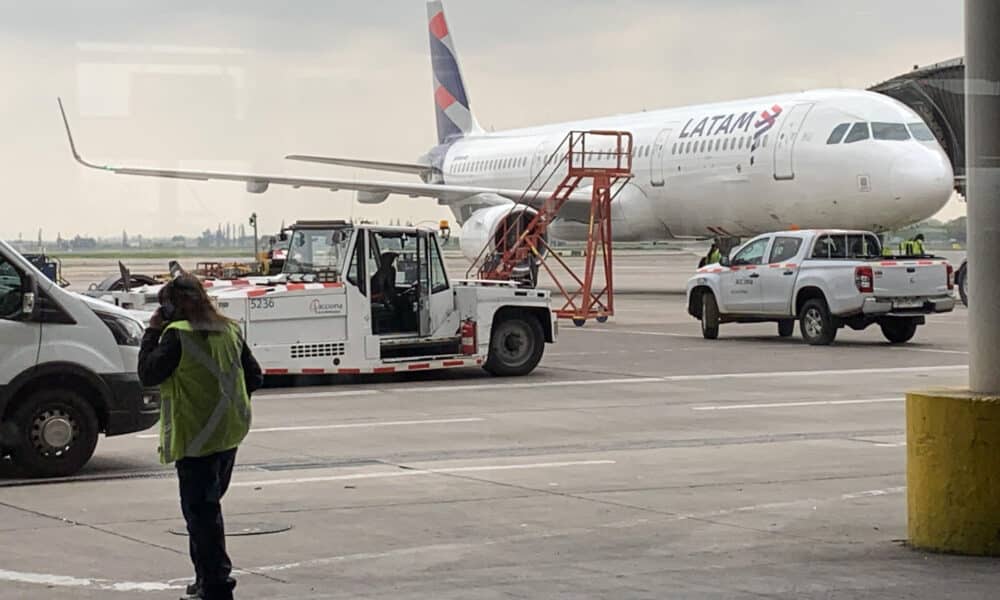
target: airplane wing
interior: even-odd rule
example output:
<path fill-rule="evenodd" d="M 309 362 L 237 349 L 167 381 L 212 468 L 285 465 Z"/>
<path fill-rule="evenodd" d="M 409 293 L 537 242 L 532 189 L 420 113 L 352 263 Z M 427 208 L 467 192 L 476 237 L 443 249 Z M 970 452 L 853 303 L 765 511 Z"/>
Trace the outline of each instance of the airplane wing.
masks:
<path fill-rule="evenodd" d="M 328 178 L 310 178 L 204 171 L 172 170 L 103 165 L 94 164 L 84 159 L 77 150 L 63 105 L 59 99 L 59 105 L 74 159 L 83 166 L 116 174 L 198 181 L 229 181 L 245 183 L 248 193 L 265 193 L 271 185 L 280 185 L 295 188 L 314 188 L 335 191 L 355 191 L 376 194 L 389 194 L 404 195 L 413 198 L 433 198 L 444 204 L 458 203 L 480 194 L 491 194 L 516 202 L 520 202 L 539 207 L 548 194 L 525 198 L 525 190 L 456 185 L 352 180 Z M 585 202 L 588 207 L 591 199 L 590 192 L 577 191 L 569 198 L 569 203 Z"/>
<path fill-rule="evenodd" d="M 417 175 L 422 177 L 432 173 L 432 168 L 428 165 L 375 161 L 306 155 L 291 155 L 284 157 L 288 160 L 364 169 Z"/>

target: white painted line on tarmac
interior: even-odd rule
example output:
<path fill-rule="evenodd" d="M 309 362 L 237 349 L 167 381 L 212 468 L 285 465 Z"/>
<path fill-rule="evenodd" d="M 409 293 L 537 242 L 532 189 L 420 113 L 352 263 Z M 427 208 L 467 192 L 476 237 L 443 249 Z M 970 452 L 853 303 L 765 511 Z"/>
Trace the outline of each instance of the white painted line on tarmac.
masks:
<path fill-rule="evenodd" d="M 282 485 L 293 485 L 328 482 L 394 478 L 446 474 L 474 473 L 519 470 L 546 469 L 606 465 L 617 464 L 612 460 L 594 460 L 588 461 L 557 462 L 503 465 L 494 465 L 432 469 L 421 469 L 371 472 L 329 476 L 266 480 L 243 482 L 234 482 L 231 487 L 260 487 Z"/>
<path fill-rule="evenodd" d="M 728 379 L 792 378 L 799 377 L 868 375 L 883 375 L 917 373 L 922 374 L 969 369 L 967 365 L 948 365 L 946 366 L 911 367 L 832 370 L 757 372 L 667 376 L 661 379 L 666 382 L 705 381 Z"/>
<path fill-rule="evenodd" d="M 963 351 L 939 349 L 913 348 L 898 347 L 893 350 L 903 352 L 916 352 L 931 353 L 944 354 L 967 355 L 971 354 L 967 351 Z"/>
<path fill-rule="evenodd" d="M 254 396 L 259 399 L 276 400 L 290 400 L 313 399 L 318 399 L 340 397 L 355 397 L 377 395 L 381 393 L 377 390 L 351 390 L 347 391 L 298 393 L 261 394 Z"/>
<path fill-rule="evenodd" d="M 321 425 L 276 427 L 251 429 L 249 433 L 303 432 L 312 431 L 390 427 L 469 423 L 486 421 L 484 418 L 456 418 L 453 419 L 417 420 L 407 421 L 365 422 Z M 140 439 L 157 439 L 159 434 L 142 434 L 135 436 Z"/>
<path fill-rule="evenodd" d="M 13 583 L 34 584 L 51 588 L 78 588 L 122 592 L 160 592 L 184 588 L 184 585 L 175 585 L 159 582 L 116 582 L 104 579 L 82 578 L 50 574 L 21 572 L 5 570 L 0 570 L 0 580 Z"/>
<path fill-rule="evenodd" d="M 573 328 L 564 327 L 559 330 L 561 334 L 569 332 L 597 333 L 608 334 L 620 334 L 662 337 L 702 339 L 702 336 L 698 335 L 674 333 L 633 330 L 603 329 Z"/>
<path fill-rule="evenodd" d="M 898 397 L 896 398 L 862 399 L 846 400 L 820 401 L 811 401 L 776 403 L 742 404 L 735 404 L 711 406 L 705 406 L 691 407 L 695 411 L 722 411 L 743 410 L 777 408 L 788 408 L 822 406 L 860 405 L 867 404 L 896 403 L 902 403 L 906 399 Z"/>
<path fill-rule="evenodd" d="M 578 380 L 551 381 L 528 383 L 507 383 L 479 384 L 423 387 L 408 388 L 407 393 L 433 393 L 457 391 L 500 390 L 569 387 L 595 385 L 613 385 L 662 383 L 664 379 L 657 377 L 635 377 L 631 378 L 599 379 L 588 380 L 586 379 Z"/>

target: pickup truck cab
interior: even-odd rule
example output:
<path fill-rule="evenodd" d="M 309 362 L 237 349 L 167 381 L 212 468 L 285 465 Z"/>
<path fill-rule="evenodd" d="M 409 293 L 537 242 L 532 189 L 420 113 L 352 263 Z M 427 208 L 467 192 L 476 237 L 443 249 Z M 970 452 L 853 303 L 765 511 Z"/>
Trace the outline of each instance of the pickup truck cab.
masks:
<path fill-rule="evenodd" d="M 159 416 L 159 398 L 156 390 L 144 390 L 137 375 L 138 352 L 143 331 L 142 323 L 125 310 L 62 289 L 10 246 L 0 240 L 0 457 L 10 457 L 27 476 L 68 476 L 83 467 L 93 455 L 100 433 L 111 436 L 144 430 L 157 423 Z"/>
<path fill-rule="evenodd" d="M 953 268 L 946 260 L 932 257 L 884 257 L 880 241 L 875 234 L 863 231 L 811 230 L 773 233 L 756 237 L 734 251 L 732 257 L 702 268 L 687 282 L 688 313 L 701 321 L 703 337 L 716 340 L 720 323 L 747 323 L 776 322 L 781 337 L 794 335 L 795 321 L 799 322 L 802 336 L 810 345 L 828 345 L 834 342 L 839 329 L 846 326 L 859 331 L 877 323 L 890 343 L 899 344 L 909 342 L 928 314 L 950 312 L 955 306 Z"/>

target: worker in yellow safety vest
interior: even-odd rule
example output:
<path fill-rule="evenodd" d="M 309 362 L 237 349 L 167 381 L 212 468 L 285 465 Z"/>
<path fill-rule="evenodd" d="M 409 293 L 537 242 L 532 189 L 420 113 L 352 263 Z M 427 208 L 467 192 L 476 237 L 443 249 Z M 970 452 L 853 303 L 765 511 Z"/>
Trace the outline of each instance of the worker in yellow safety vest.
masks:
<path fill-rule="evenodd" d="M 141 345 L 139 360 L 139 376 L 145 386 L 159 386 L 161 394 L 160 459 L 164 464 L 175 463 L 179 481 L 181 505 L 189 536 L 189 549 L 195 572 L 195 581 L 187 589 L 188 597 L 209 600 L 231 600 L 236 583 L 231 577 L 232 563 L 226 550 L 221 502 L 230 484 L 237 449 L 249 431 L 251 420 L 250 394 L 263 384 L 262 370 L 243 340 L 238 325 L 218 313 L 198 279 L 188 274 L 181 274 L 161 289 L 159 296 L 161 306 L 151 319 Z"/>
<path fill-rule="evenodd" d="M 905 256 L 924 256 L 926 253 L 924 244 L 925 238 L 923 234 L 918 234 L 912 239 L 900 243 L 900 253 Z"/>

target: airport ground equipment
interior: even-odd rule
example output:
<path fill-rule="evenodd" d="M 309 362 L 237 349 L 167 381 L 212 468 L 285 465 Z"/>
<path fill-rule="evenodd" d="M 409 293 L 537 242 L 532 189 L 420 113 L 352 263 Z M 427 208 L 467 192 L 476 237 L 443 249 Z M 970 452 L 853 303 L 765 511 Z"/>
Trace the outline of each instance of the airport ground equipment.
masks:
<path fill-rule="evenodd" d="M 240 324 L 249 344 L 267 376 L 382 374 L 481 366 L 496 376 L 524 375 L 533 371 L 542 357 L 546 343 L 555 342 L 558 330 L 549 291 L 520 289 L 513 282 L 448 279 L 435 230 L 429 229 L 354 225 L 341 221 L 299 222 L 290 228 L 288 254 L 283 273 L 277 276 L 202 282 L 222 313 Z M 98 295 L 100 299 L 133 309 L 149 311 L 156 309 L 159 286 L 145 286 L 125 292 Z"/>
<path fill-rule="evenodd" d="M 777 322 L 780 336 L 791 337 L 797 320 L 803 337 L 810 345 L 828 345 L 833 343 L 840 328 L 859 330 L 878 324 L 890 343 L 901 344 L 911 340 L 928 315 L 952 311 L 955 305 L 953 267 L 945 260 L 933 257 L 883 257 L 881 243 L 875 234 L 861 231 L 811 230 L 774 233 L 755 237 L 719 263 L 703 267 L 689 280 L 687 288 L 688 313 L 701 321 L 703 336 L 708 339 L 717 339 L 721 323 L 746 323 Z"/>
<path fill-rule="evenodd" d="M 30 262 L 49 279 L 62 287 L 69 287 L 70 283 L 62 276 L 62 261 L 58 258 L 49 256 L 43 253 L 38 254 L 23 254 L 24 258 Z"/>
<path fill-rule="evenodd" d="M 155 390 L 144 390 L 136 373 L 143 324 L 124 310 L 66 290 L 55 284 L 28 260 L 0 240 L 0 455 L 7 456 L 29 476 L 66 476 L 79 470 L 92 456 L 101 432 L 110 437 L 150 428 L 159 419 L 159 395 Z"/>
<path fill-rule="evenodd" d="M 616 195 L 632 177 L 633 137 L 631 133 L 618 131 L 575 131 L 568 134 L 539 171 L 520 199 L 509 208 L 508 217 L 517 214 L 520 218 L 504 218 L 469 270 L 483 280 L 515 281 L 526 287 L 535 288 L 541 270 L 546 273 L 560 294 L 562 306 L 555 311 L 560 318 L 571 319 L 580 327 L 590 318 L 603 322 L 614 314 L 612 203 Z M 591 192 L 591 198 L 583 273 L 578 273 L 550 246 L 548 228 L 559 216 L 560 211 L 576 190 L 588 187 Z M 537 211 L 529 208 L 540 205 Z"/>

